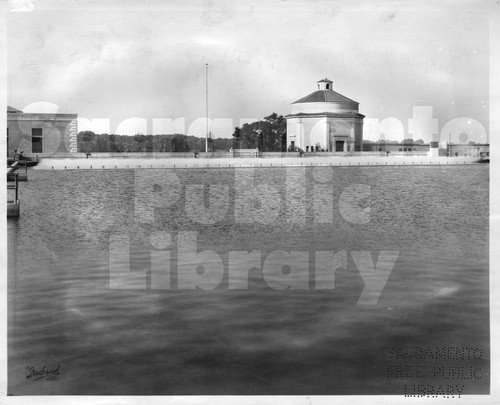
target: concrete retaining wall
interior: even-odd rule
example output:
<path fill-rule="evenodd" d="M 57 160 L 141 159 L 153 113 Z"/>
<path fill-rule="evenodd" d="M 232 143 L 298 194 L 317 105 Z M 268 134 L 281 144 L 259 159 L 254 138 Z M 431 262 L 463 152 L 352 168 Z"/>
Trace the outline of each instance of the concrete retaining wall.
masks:
<path fill-rule="evenodd" d="M 66 159 L 44 159 L 32 169 L 36 170 L 105 169 L 128 169 L 151 168 L 211 168 L 260 167 L 329 166 L 348 167 L 371 166 L 383 167 L 390 166 L 443 165 L 460 165 L 478 163 L 478 158 L 465 158 L 441 157 L 437 158 L 423 157 L 386 157 L 364 156 L 362 157 L 342 157 L 320 158 L 315 157 L 262 159 L 258 158 L 240 158 L 230 159 L 226 158 L 198 159 L 169 158 L 165 159 L 130 158 L 126 159 L 120 158 Z"/>

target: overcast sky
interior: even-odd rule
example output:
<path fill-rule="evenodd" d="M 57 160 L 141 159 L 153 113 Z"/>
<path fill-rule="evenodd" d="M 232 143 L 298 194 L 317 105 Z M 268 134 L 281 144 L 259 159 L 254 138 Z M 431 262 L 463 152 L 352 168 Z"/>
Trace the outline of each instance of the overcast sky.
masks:
<path fill-rule="evenodd" d="M 290 103 L 316 90 L 316 82 L 325 77 L 333 80 L 335 90 L 360 103 L 360 112 L 366 116 L 365 121 L 373 124 L 375 119 L 396 118 L 385 122 L 385 132 L 394 130 L 393 137 L 406 137 L 415 106 L 431 106 L 440 131 L 447 122 L 459 118 L 471 118 L 470 139 L 481 138 L 489 127 L 489 1 L 442 2 L 430 1 L 203 1 L 108 1 L 38 0 L 31 12 L 9 12 L 7 33 L 8 104 L 21 109 L 38 102 L 53 103 L 59 107 L 59 112 L 76 113 L 82 118 L 97 119 L 94 129 L 105 128 L 109 121 L 109 132 L 163 132 L 158 128 L 180 128 L 197 135 L 203 131 L 205 111 L 205 64 L 209 63 L 209 118 L 224 119 L 226 129 L 215 131 L 220 136 L 229 136 L 240 120 L 261 118 L 273 112 L 285 115 L 290 112 Z M 368 139 L 383 130 L 372 125 L 364 130 Z M 138 127 L 127 125 L 133 117 L 144 118 L 145 129 L 137 119 Z M 174 126 L 158 119 L 175 119 Z M 396 119 L 402 123 L 403 134 L 399 133 Z M 79 123 L 80 129 L 89 124 L 82 119 Z M 11 9 L 18 1 L 10 1 Z"/>

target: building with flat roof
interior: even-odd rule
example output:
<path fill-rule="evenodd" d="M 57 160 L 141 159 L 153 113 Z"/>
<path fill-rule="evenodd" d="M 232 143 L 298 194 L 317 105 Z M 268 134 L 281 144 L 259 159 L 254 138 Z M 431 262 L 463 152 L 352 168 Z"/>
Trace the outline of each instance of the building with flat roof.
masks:
<path fill-rule="evenodd" d="M 430 143 L 419 144 L 421 143 L 406 143 L 388 142 L 381 141 L 373 142 L 366 142 L 366 140 L 363 144 L 363 151 L 370 152 L 389 152 L 395 154 L 421 154 L 430 152 Z"/>
<path fill-rule="evenodd" d="M 26 113 L 13 107 L 8 106 L 7 111 L 7 152 L 8 156 L 14 156 L 15 150 L 27 154 L 39 155 L 57 153 L 77 153 L 77 114 L 30 113 Z"/>
<path fill-rule="evenodd" d="M 333 90 L 333 82 L 326 78 L 317 82 L 318 90 L 296 101 L 291 104 L 291 114 L 286 116 L 287 122 L 287 149 L 299 148 L 305 151 L 332 151 L 337 152 L 362 151 L 363 145 L 363 115 L 359 113 L 359 103 L 344 96 Z"/>
<path fill-rule="evenodd" d="M 489 153 L 489 149 L 490 145 L 488 144 L 471 143 L 467 144 L 447 143 L 447 152 L 448 156 L 456 157 L 461 156 L 468 157 L 472 156 L 473 157 L 479 157 L 483 153 Z"/>

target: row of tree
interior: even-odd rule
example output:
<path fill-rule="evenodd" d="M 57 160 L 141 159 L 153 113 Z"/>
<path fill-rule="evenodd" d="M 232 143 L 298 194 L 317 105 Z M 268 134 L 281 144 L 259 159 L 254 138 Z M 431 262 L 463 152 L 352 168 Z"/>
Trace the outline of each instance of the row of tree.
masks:
<path fill-rule="evenodd" d="M 379 144 L 419 144 L 421 145 L 426 143 L 422 140 L 423 139 L 414 140 L 410 138 L 406 139 L 401 140 L 403 141 L 397 142 L 399 141 L 385 140 L 372 141 L 368 140 L 363 140 L 363 143 L 368 144 L 376 143 Z"/>
<path fill-rule="evenodd" d="M 149 135 L 137 134 L 133 136 L 110 134 L 96 134 L 91 131 L 80 131 L 77 137 L 78 147 L 78 151 L 86 153 L 99 152 L 200 152 L 204 152 L 206 147 L 206 139 L 198 137 L 180 134 L 160 135 Z M 208 146 L 209 151 L 227 151 L 233 146 L 233 140 L 223 138 L 209 139 Z"/>
<path fill-rule="evenodd" d="M 137 134 L 133 136 L 110 134 L 96 134 L 91 131 L 80 131 L 77 136 L 78 150 L 85 153 L 102 152 L 205 152 L 206 146 L 206 139 L 204 138 L 180 134 L 158 135 L 149 135 Z M 241 127 L 236 127 L 232 138 L 208 138 L 208 151 L 228 151 L 232 148 L 236 149 L 243 148 L 253 149 L 257 148 L 261 151 L 286 151 L 286 119 L 281 115 L 274 113 L 262 120 L 245 124 Z"/>

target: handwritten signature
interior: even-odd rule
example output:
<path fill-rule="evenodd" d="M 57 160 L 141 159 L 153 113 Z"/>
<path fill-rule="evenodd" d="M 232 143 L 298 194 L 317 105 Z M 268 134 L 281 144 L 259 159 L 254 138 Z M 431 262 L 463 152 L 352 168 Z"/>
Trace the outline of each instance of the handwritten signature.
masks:
<path fill-rule="evenodd" d="M 42 379 L 51 380 L 57 380 L 57 376 L 60 375 L 60 363 L 56 368 L 52 369 L 48 369 L 45 364 L 40 370 L 34 367 L 27 367 L 28 373 L 26 376 L 26 379 L 31 379 L 35 381 Z"/>

